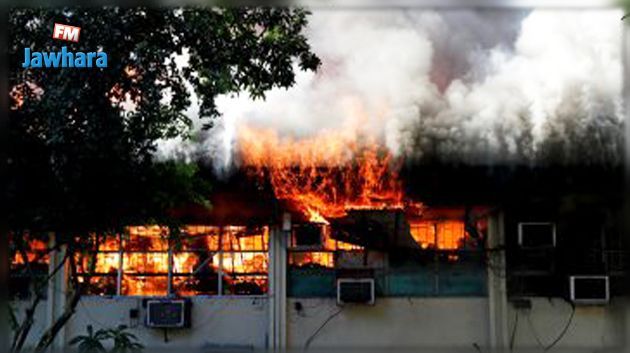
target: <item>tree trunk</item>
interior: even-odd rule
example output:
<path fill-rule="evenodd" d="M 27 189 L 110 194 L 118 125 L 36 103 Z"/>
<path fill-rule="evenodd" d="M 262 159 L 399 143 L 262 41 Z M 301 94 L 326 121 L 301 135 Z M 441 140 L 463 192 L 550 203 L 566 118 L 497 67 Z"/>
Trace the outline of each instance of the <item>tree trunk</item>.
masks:
<path fill-rule="evenodd" d="M 41 285 L 37 285 L 35 292 L 35 296 L 36 296 L 31 305 L 26 311 L 26 316 L 21 326 L 16 332 L 16 339 L 19 333 L 19 338 L 13 343 L 12 352 L 20 352 L 22 349 L 34 322 L 34 317 L 36 309 L 39 304 L 44 297 L 44 284 L 53 279 L 58 272 L 62 269 L 68 257 L 68 253 L 67 252 L 62 260 L 53 270 L 42 283 Z"/>
<path fill-rule="evenodd" d="M 36 290 L 34 299 L 30 307 L 25 310 L 25 317 L 22 323 L 15 332 L 11 348 L 11 352 L 19 352 L 23 345 L 34 321 L 34 314 L 37 307 L 42 298 Z M 14 243 L 18 252 L 25 264 L 29 277 L 34 283 L 35 279 L 35 275 L 31 268 L 29 259 L 23 244 L 23 232 L 16 232 L 14 238 Z"/>
<path fill-rule="evenodd" d="M 36 353 L 44 353 L 47 348 L 52 344 L 55 338 L 65 325 L 72 317 L 81 298 L 81 290 L 77 275 L 76 263 L 76 259 L 74 255 L 74 249 L 72 246 L 68 246 L 67 253 L 67 257 L 70 269 L 70 275 L 69 282 L 72 286 L 72 292 L 66 303 L 63 313 L 57 318 L 53 324 L 41 337 L 33 352 Z"/>

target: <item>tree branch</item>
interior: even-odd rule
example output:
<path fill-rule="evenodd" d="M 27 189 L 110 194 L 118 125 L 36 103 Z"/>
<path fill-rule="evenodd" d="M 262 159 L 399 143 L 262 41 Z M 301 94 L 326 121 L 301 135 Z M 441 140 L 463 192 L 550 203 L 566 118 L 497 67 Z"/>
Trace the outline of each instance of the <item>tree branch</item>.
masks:
<path fill-rule="evenodd" d="M 41 337 L 33 352 L 36 353 L 44 353 L 47 348 L 51 345 L 55 338 L 61 330 L 70 319 L 74 313 L 81 297 L 80 283 L 77 276 L 76 257 L 71 255 L 74 254 L 74 246 L 69 246 L 67 250 L 67 257 L 70 269 L 70 282 L 72 285 L 72 291 L 70 297 L 67 301 L 63 312 Z"/>
<path fill-rule="evenodd" d="M 30 307 L 26 311 L 26 316 L 23 323 L 18 331 L 21 334 L 16 344 L 14 341 L 14 347 L 12 347 L 12 352 L 20 352 L 29 334 L 34 322 L 34 317 L 37 306 L 43 300 L 45 295 L 44 290 L 46 287 L 44 284 L 51 280 L 63 267 L 68 258 L 68 254 L 67 252 L 62 260 L 51 272 L 44 281 L 36 284 L 35 297 Z"/>

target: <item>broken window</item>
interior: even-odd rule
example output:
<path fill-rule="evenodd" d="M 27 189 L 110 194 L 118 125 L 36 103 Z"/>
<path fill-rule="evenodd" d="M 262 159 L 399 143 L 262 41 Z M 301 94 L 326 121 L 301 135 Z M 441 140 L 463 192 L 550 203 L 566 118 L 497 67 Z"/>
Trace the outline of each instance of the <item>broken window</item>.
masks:
<path fill-rule="evenodd" d="M 334 268 L 335 258 L 335 253 L 343 251 L 355 252 L 363 249 L 363 247 L 340 241 L 331 238 L 329 225 L 308 223 L 294 226 L 291 236 L 291 243 L 289 247 L 289 266 L 296 268 Z"/>
<path fill-rule="evenodd" d="M 268 227 L 210 226 L 188 226 L 183 228 L 180 235 L 170 237 L 167 227 L 151 226 L 129 227 L 126 234 L 109 239 L 100 245 L 95 257 L 83 257 L 78 270 L 81 274 L 81 281 L 89 281 L 85 294 L 98 295 L 156 296 L 175 294 L 182 296 L 203 295 L 258 295 L 267 293 L 268 241 Z M 90 270 L 89 264 L 90 258 L 95 259 L 94 271 Z"/>
<path fill-rule="evenodd" d="M 335 282 L 336 271 L 346 268 L 369 268 L 374 271 L 377 295 L 385 296 L 485 295 L 486 281 L 485 263 L 483 255 L 483 240 L 478 236 L 485 232 L 485 221 L 474 225 L 479 231 L 474 237 L 467 231 L 464 221 L 457 219 L 417 220 L 408 223 L 407 231 L 401 230 L 401 223 L 394 224 L 395 217 L 382 214 L 376 215 L 385 224 L 386 234 L 399 232 L 389 240 L 389 247 L 379 248 L 381 242 L 370 240 L 364 242 L 373 245 L 364 247 L 347 243 L 333 239 L 329 225 L 318 225 L 321 230 L 321 241 L 317 247 L 313 245 L 317 237 L 312 225 L 296 225 L 292 231 L 289 253 L 288 288 L 290 297 L 330 297 L 336 295 Z M 376 226 L 364 229 L 354 226 L 355 232 L 359 237 L 367 231 L 372 236 L 379 235 Z M 409 237 L 409 242 L 403 241 L 404 236 Z M 360 238 L 352 241 L 363 242 Z M 299 239 L 302 235 L 306 239 Z"/>
<path fill-rule="evenodd" d="M 302 296 L 327 297 L 335 295 L 335 265 L 340 259 L 342 253 L 363 253 L 363 247 L 332 239 L 330 226 L 326 224 L 315 223 L 295 224 L 292 229 L 288 253 L 288 273 L 289 279 L 288 296 Z"/>

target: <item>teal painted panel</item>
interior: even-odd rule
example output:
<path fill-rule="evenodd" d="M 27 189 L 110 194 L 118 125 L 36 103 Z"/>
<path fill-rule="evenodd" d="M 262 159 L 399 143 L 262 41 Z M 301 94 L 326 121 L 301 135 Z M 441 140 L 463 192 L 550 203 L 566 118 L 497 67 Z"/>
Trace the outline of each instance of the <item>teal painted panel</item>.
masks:
<path fill-rule="evenodd" d="M 389 271 L 387 278 L 387 287 L 384 292 L 385 296 L 399 297 L 400 296 L 410 297 L 419 296 L 431 296 L 436 294 L 435 291 L 436 285 L 434 273 L 428 269 L 416 269 L 412 271 L 406 270 Z"/>
<path fill-rule="evenodd" d="M 302 298 L 307 297 L 336 297 L 335 278 L 334 270 L 322 269 L 294 269 L 288 269 L 287 294 L 290 297 Z"/>
<path fill-rule="evenodd" d="M 487 277 L 485 267 L 478 257 L 462 256 L 457 262 L 441 262 L 428 265 L 410 265 L 391 267 L 387 270 L 376 271 L 376 296 L 381 297 L 423 297 L 446 296 L 487 296 Z M 333 269 L 317 268 L 288 268 L 287 296 L 291 297 L 328 297 L 332 298 L 336 297 L 335 278 L 335 273 Z"/>
<path fill-rule="evenodd" d="M 485 271 L 481 269 L 470 268 L 466 269 L 459 268 L 451 269 L 442 269 L 441 267 L 440 272 L 438 290 L 440 296 L 483 296 L 487 295 L 487 279 Z"/>

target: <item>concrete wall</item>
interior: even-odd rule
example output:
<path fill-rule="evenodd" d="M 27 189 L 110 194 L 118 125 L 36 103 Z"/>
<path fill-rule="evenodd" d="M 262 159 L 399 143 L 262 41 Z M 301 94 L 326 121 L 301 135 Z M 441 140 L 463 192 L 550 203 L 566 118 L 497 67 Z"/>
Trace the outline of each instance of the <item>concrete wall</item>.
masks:
<path fill-rule="evenodd" d="M 85 334 L 87 325 L 92 325 L 95 331 L 102 328 L 114 328 L 121 324 L 130 327 L 129 332 L 135 334 L 144 345 L 151 348 L 191 348 L 196 350 L 205 348 L 262 349 L 267 348 L 268 336 L 268 319 L 269 299 L 261 297 L 201 297 L 193 299 L 192 324 L 190 329 L 168 330 L 168 343 L 164 342 L 164 330 L 146 328 L 143 321 L 144 315 L 141 298 L 127 297 L 112 298 L 84 297 L 78 305 L 75 315 L 58 336 L 59 340 L 57 348 L 64 347 L 75 336 Z M 26 346 L 33 346 L 52 320 L 47 316 L 48 300 L 41 303 L 36 312 L 35 323 Z M 12 303 L 17 313 L 23 313 L 26 301 Z M 130 309 L 140 309 L 140 319 L 134 320 L 130 318 Z"/>
<path fill-rule="evenodd" d="M 36 309 L 34 317 L 35 319 L 32 327 L 29 334 L 26 345 L 28 346 L 33 344 L 33 340 L 40 337 L 47 328 L 49 323 L 47 312 L 48 308 L 47 304 L 47 300 L 41 302 Z M 24 313 L 26 308 L 31 304 L 26 301 L 15 301 L 10 304 L 13 310 L 17 317 L 19 323 L 21 323 L 24 317 Z M 14 337 L 9 334 L 9 341 Z"/>
<path fill-rule="evenodd" d="M 560 335 L 571 313 L 571 306 L 560 299 L 532 298 L 532 309 L 516 309 L 506 301 L 505 274 L 488 271 L 488 297 L 377 298 L 376 306 L 347 306 L 313 338 L 310 348 L 346 347 L 455 348 L 473 352 L 478 348 L 484 352 L 508 351 L 511 343 L 514 352 L 541 351 Z M 183 348 L 196 350 L 205 348 L 262 349 L 272 346 L 303 349 L 307 341 L 330 316 L 339 310 L 333 298 L 285 298 L 282 282 L 271 278 L 271 294 L 267 297 L 193 297 L 192 329 L 169 330 L 169 343 L 164 342 L 163 331 L 145 328 L 142 319 L 144 315 L 141 298 L 127 297 L 114 298 L 86 297 L 82 299 L 75 315 L 60 336 L 59 347 L 77 335 L 84 333 L 88 323 L 97 328 L 112 328 L 122 324 L 132 327 L 131 331 L 149 348 Z M 610 347 L 618 351 L 627 350 L 626 337 L 630 337 L 630 303 L 615 296 L 609 306 L 595 307 L 578 307 L 566 333 L 554 348 L 554 351 L 599 351 Z M 37 337 L 53 316 L 60 313 L 63 299 L 63 282 L 60 278 L 51 288 L 48 299 L 39 307 L 32 338 Z M 491 219 L 489 233 L 492 246 L 500 249 L 504 232 L 501 217 Z M 284 273 L 283 251 L 274 246 L 272 252 L 280 260 L 271 262 L 274 275 Z M 492 261 L 495 266 L 504 264 L 502 251 L 494 251 Z M 140 320 L 132 321 L 129 315 L 130 309 L 140 309 Z M 25 303 L 14 303 L 14 307 L 21 307 Z M 298 301 L 303 309 L 295 309 Z"/>
<path fill-rule="evenodd" d="M 345 306 L 343 311 L 328 323 L 312 341 L 310 347 L 401 347 L 405 348 L 416 347 L 450 347 L 473 348 L 473 343 L 484 347 L 488 341 L 488 303 L 486 298 L 378 298 L 375 306 Z M 313 298 L 309 299 L 288 299 L 288 348 L 303 348 L 306 342 L 328 317 L 339 310 L 334 299 Z M 294 306 L 298 302 L 302 303 L 303 311 L 297 311 Z"/>
<path fill-rule="evenodd" d="M 562 339 L 553 348 L 573 350 L 579 349 L 626 348 L 626 340 L 627 330 L 626 326 L 629 304 L 626 300 L 617 299 L 607 306 L 577 306 L 573 317 Z M 532 309 L 516 309 L 510 305 L 508 321 L 510 336 L 515 351 L 523 349 L 542 349 L 548 346 L 559 337 L 569 322 L 572 310 L 571 305 L 561 299 L 531 298 L 532 302 Z"/>
<path fill-rule="evenodd" d="M 266 347 L 267 338 L 268 298 L 238 297 L 201 297 L 193 299 L 192 314 L 192 325 L 190 329 L 168 330 L 168 343 L 164 342 L 164 330 L 145 328 L 142 320 L 144 312 L 142 308 L 142 298 L 116 298 L 108 299 L 92 297 L 82 300 L 73 319 L 66 329 L 66 335 L 67 339 L 84 332 L 87 325 L 92 324 L 95 329 L 103 327 L 111 328 L 121 324 L 133 328 L 129 331 L 136 334 L 142 343 L 153 348 L 215 348 L 262 349 Z M 129 317 L 129 309 L 140 309 L 140 320 L 133 321 Z"/>
<path fill-rule="evenodd" d="M 348 306 L 325 326 L 313 340 L 309 348 L 348 347 L 382 348 L 389 347 L 462 348 L 465 352 L 476 344 L 485 352 L 490 344 L 490 319 L 488 298 L 378 298 L 375 306 Z M 168 334 L 169 342 L 164 342 L 163 331 L 145 328 L 142 322 L 129 320 L 129 309 L 141 308 L 141 298 L 105 298 L 89 297 L 82 300 L 75 315 L 64 331 L 65 343 L 78 334 L 83 334 L 87 325 L 92 324 L 95 329 L 105 327 L 110 328 L 122 324 L 132 327 L 131 331 L 146 345 L 152 348 L 184 348 L 195 349 L 212 348 L 263 349 L 267 347 L 269 315 L 269 299 L 263 298 L 228 297 L 218 298 L 194 298 L 192 329 L 170 330 Z M 577 307 L 573 320 L 562 340 L 557 343 L 553 351 L 592 351 L 610 348 L 620 351 L 627 348 L 626 339 L 630 333 L 626 323 L 630 316 L 630 303 L 616 298 L 610 306 Z M 515 309 L 509 304 L 508 316 L 509 342 L 514 332 L 513 352 L 540 351 L 558 337 L 570 317 L 571 306 L 560 299 L 532 298 L 532 309 Z M 305 343 L 330 315 L 340 310 L 333 299 L 321 298 L 287 299 L 287 348 L 303 349 Z M 38 337 L 47 323 L 46 303 L 41 303 L 31 338 Z M 298 301 L 303 308 L 300 312 L 294 307 Z M 24 303 L 14 303 L 14 307 L 21 308 Z M 517 310 L 520 314 L 515 327 Z"/>

